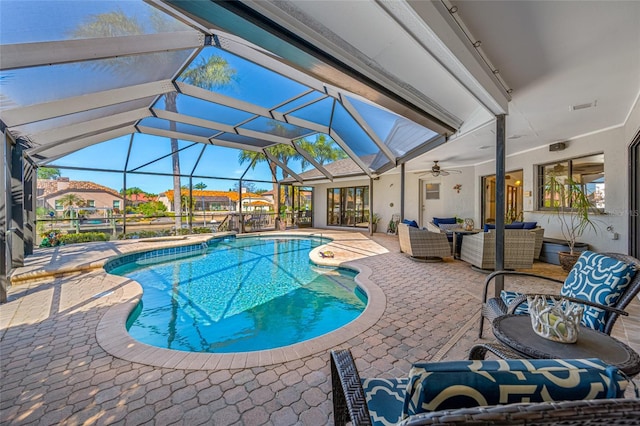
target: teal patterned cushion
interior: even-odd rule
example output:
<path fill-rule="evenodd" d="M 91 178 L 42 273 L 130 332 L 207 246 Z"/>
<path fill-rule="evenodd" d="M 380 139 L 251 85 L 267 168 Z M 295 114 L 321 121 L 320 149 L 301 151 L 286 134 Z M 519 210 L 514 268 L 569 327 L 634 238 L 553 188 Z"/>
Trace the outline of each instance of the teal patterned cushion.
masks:
<path fill-rule="evenodd" d="M 504 360 L 458 361 L 416 364 L 411 368 L 403 410 L 403 418 L 424 412 L 480 406 L 515 403 L 589 399 L 622 398 L 628 382 L 615 367 L 609 366 L 598 359 L 562 360 L 536 359 L 534 360 Z"/>
<path fill-rule="evenodd" d="M 516 297 L 517 297 L 523 294 L 518 292 L 513 291 L 501 290 L 500 297 L 504 303 L 508 306 L 514 301 Z M 526 301 L 521 304 L 518 307 L 514 312 L 514 314 L 528 314 L 528 304 Z"/>
<path fill-rule="evenodd" d="M 373 426 L 383 426 L 394 425 L 401 421 L 403 405 L 405 399 L 406 387 L 409 381 L 409 378 L 380 379 L 382 378 L 370 378 L 366 379 L 362 379 L 362 386 L 364 391 L 371 420 Z"/>
<path fill-rule="evenodd" d="M 564 296 L 568 296 L 598 303 L 607 306 L 614 306 L 633 278 L 636 272 L 636 267 L 605 255 L 594 253 L 590 251 L 584 251 L 567 277 L 560 293 Z M 604 330 L 606 311 L 593 307 L 585 306 L 582 324 L 593 329 L 600 331 Z"/>

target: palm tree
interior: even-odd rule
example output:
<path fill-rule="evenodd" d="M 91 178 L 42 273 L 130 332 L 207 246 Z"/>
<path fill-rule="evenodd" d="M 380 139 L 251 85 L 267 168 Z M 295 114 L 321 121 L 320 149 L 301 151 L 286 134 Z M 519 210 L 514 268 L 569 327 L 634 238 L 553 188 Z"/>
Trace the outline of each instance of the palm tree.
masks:
<path fill-rule="evenodd" d="M 71 208 L 76 207 L 82 207 L 86 201 L 84 199 L 76 194 L 72 193 L 68 193 L 60 197 L 57 201 L 59 201 L 62 205 L 65 215 L 70 214 Z"/>
<path fill-rule="evenodd" d="M 336 147 L 336 146 L 332 139 L 328 138 L 325 134 L 317 134 L 315 142 L 310 142 L 305 138 L 300 140 L 300 146 L 312 155 L 312 156 L 321 166 L 328 162 L 333 162 L 342 159 L 348 158 L 347 154 L 342 150 Z M 302 170 L 309 166 L 309 162 L 302 158 Z"/>
<path fill-rule="evenodd" d="M 203 217 L 203 226 L 206 226 L 205 204 L 204 201 L 204 193 L 202 193 L 201 196 L 202 205 Z M 195 183 L 194 188 L 198 190 L 203 191 L 207 186 L 204 182 L 200 182 L 196 184 Z"/>
<path fill-rule="evenodd" d="M 107 37 L 145 34 L 144 27 L 136 18 L 125 15 L 120 9 L 116 11 L 94 15 L 72 32 L 72 36 L 76 38 Z M 207 59 L 201 57 L 199 62 L 191 65 L 182 75 L 182 81 L 209 90 L 229 83 L 236 74 L 225 59 L 216 55 L 212 55 Z M 129 73 L 132 67 L 147 68 L 158 65 L 148 61 L 156 61 L 166 55 L 141 55 L 137 56 L 119 57 L 99 61 L 91 66 L 112 69 L 117 72 Z M 177 139 L 171 138 L 173 185 L 176 230 L 180 229 L 182 220 L 179 147 Z M 151 24 L 157 30 L 167 31 L 185 29 L 180 22 L 167 19 L 159 13 L 151 15 Z M 165 107 L 169 111 L 178 113 L 176 91 L 165 94 Z M 170 121 L 170 130 L 175 131 L 176 126 L 175 122 Z M 170 59 L 172 52 L 165 52 Z M 181 51 L 172 53 L 182 55 Z"/>

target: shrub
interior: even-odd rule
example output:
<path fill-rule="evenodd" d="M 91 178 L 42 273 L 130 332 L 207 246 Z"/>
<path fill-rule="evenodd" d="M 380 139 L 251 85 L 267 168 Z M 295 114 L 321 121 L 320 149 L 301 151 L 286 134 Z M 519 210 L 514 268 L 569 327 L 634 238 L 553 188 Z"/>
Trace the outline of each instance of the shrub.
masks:
<path fill-rule="evenodd" d="M 67 234 L 59 235 L 58 238 L 61 244 L 70 244 L 91 242 L 98 241 L 109 241 L 110 237 L 106 233 L 100 232 L 85 232 L 87 233 L 71 234 Z"/>

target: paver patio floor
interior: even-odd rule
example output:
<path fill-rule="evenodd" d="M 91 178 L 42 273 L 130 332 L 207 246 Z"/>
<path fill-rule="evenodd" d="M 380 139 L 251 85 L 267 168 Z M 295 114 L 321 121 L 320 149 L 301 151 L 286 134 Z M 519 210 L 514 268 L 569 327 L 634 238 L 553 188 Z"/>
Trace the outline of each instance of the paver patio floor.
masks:
<path fill-rule="evenodd" d="M 175 424 L 316 425 L 332 423 L 331 390 L 328 353 L 324 350 L 301 359 L 261 367 L 219 370 L 186 370 L 154 367 L 117 358 L 104 351 L 96 339 L 96 327 L 107 310 L 115 303 L 119 283 L 99 269 L 88 269 L 83 273 L 55 278 L 50 282 L 18 284 L 10 289 L 8 302 L 0 307 L 0 345 L 1 369 L 0 420 L 2 424 L 123 424 Z M 372 238 L 376 244 L 356 232 L 353 238 L 344 238 L 333 248 L 337 261 L 348 261 L 371 269 L 370 279 L 386 294 L 386 305 L 379 320 L 363 333 L 335 347 L 352 349 L 359 370 L 363 376 L 395 377 L 406 375 L 413 361 L 465 359 L 469 348 L 480 340 L 476 336 L 484 274 L 474 271 L 464 262 L 450 259 L 441 263 L 416 262 L 399 253 L 397 237 L 378 233 Z M 637 300 L 630 308 L 631 318 L 619 320 L 613 334 L 640 352 L 640 308 Z M 55 262 L 65 262 L 38 250 L 24 270 L 33 272 Z M 553 292 L 558 288 L 521 279 L 511 288 Z M 78 247 L 76 255 L 84 263 L 91 263 L 90 245 Z M 536 263 L 536 269 L 562 277 L 559 267 Z M 492 341 L 493 337 L 488 328 L 483 341 Z M 100 246 L 101 253 L 112 248 Z"/>

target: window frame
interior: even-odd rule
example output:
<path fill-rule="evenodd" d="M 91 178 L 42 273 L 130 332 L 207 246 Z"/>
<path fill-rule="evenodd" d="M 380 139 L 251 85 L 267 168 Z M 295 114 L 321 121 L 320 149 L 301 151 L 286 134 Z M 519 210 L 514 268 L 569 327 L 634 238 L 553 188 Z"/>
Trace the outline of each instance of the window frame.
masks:
<path fill-rule="evenodd" d="M 583 159 L 595 156 L 602 155 L 602 159 L 603 191 L 606 191 L 606 180 L 604 177 L 605 160 L 603 151 L 598 153 L 588 154 L 536 165 L 537 185 L 536 210 L 543 212 L 555 211 L 558 207 L 550 205 L 545 206 L 546 192 L 547 194 L 546 185 L 548 176 L 545 169 L 551 166 L 566 165 L 566 171 L 562 171 L 563 175 L 575 180 L 574 162 L 578 162 Z M 602 206 L 594 207 L 594 213 L 600 213 L 605 212 L 606 204 L 603 196 Z M 570 206 L 566 206 L 566 211 L 574 211 Z M 552 199 L 558 198 L 552 194 L 547 198 Z M 582 187 L 589 185 L 580 183 Z"/>

